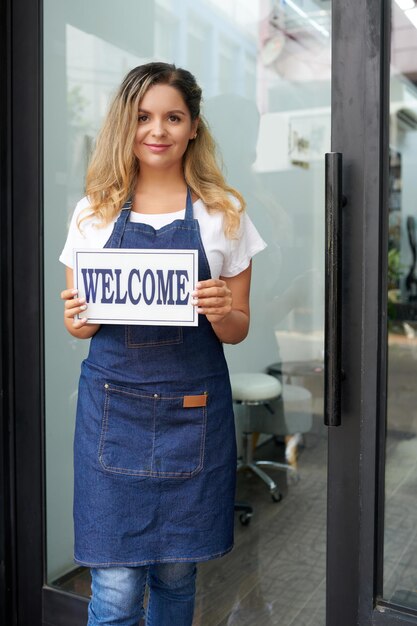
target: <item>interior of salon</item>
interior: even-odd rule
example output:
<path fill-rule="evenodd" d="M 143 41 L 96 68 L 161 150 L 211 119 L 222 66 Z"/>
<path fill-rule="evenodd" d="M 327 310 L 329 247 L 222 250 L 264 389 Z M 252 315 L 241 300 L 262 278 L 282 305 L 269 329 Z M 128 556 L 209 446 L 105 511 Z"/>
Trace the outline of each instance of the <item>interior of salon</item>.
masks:
<path fill-rule="evenodd" d="M 194 626 L 275 626 L 321 626 L 325 625 L 326 579 L 327 430 L 323 417 L 324 376 L 325 230 L 324 154 L 331 151 L 331 0 L 125 0 L 115 8 L 110 0 L 45 0 L 43 9 L 44 47 L 44 173 L 45 413 L 47 582 L 49 586 L 88 598 L 91 592 L 89 570 L 73 563 L 73 441 L 80 363 L 87 356 L 88 344 L 73 337 L 63 327 L 60 294 L 65 282 L 65 268 L 58 262 L 74 207 L 84 195 L 85 172 L 91 151 L 114 91 L 131 68 L 153 60 L 172 62 L 193 72 L 204 93 L 203 114 L 215 138 L 226 180 L 244 196 L 248 214 L 268 246 L 253 259 L 250 333 L 242 344 L 224 346 L 232 383 L 238 455 L 234 549 L 224 557 L 199 564 Z M 414 589 L 417 566 L 417 533 L 414 521 L 417 507 L 417 389 L 415 384 L 417 361 L 417 189 L 414 181 L 417 164 L 417 17 L 399 0 L 392 3 L 388 288 L 387 298 L 389 361 L 385 484 L 384 597 L 406 606 Z"/>

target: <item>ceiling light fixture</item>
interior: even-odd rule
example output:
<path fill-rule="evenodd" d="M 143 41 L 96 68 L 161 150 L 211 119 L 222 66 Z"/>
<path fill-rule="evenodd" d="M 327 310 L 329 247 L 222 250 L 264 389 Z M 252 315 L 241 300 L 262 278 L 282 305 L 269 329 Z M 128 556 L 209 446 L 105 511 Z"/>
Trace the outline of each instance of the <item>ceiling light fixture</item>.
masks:
<path fill-rule="evenodd" d="M 417 7 L 415 7 L 406 11 L 405 10 L 405 14 L 415 27 L 417 28 Z"/>
<path fill-rule="evenodd" d="M 404 11 L 404 15 L 409 19 L 415 28 L 417 28 L 417 8 L 415 0 L 395 0 L 398 7 Z"/>
<path fill-rule="evenodd" d="M 309 17 L 307 13 L 303 10 L 292 0 L 285 0 L 285 4 L 289 6 L 297 13 L 302 17 L 308 21 L 315 29 L 327 38 L 331 36 L 328 30 Z"/>
<path fill-rule="evenodd" d="M 413 0 L 395 0 L 396 3 L 399 7 L 401 9 L 404 11 L 406 11 L 415 7 L 415 1 Z"/>

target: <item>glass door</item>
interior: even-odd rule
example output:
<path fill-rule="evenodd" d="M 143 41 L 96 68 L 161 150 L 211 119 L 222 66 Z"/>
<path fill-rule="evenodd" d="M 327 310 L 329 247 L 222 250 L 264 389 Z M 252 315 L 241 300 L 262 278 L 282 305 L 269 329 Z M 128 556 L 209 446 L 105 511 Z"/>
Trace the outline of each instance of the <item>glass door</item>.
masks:
<path fill-rule="evenodd" d="M 195 623 L 222 626 L 245 623 L 331 626 L 415 624 L 415 424 L 414 405 L 415 275 L 414 202 L 416 74 L 414 56 L 415 0 L 177 0 L 125 0 L 116 4 L 110 0 L 7 0 L 1 5 L 4 19 L 4 103 L 1 206 L 3 379 L 2 402 L 8 424 L 1 434 L 6 480 L 7 518 L 1 528 L 7 548 L 5 574 L 13 593 L 6 593 L 8 622 L 22 626 L 74 626 L 84 624 L 90 590 L 88 572 L 73 566 L 71 513 L 72 485 L 71 451 L 79 365 L 87 348 L 64 333 L 60 297 L 64 274 L 57 261 L 75 202 L 83 195 L 83 178 L 90 150 L 113 90 L 131 66 L 153 59 L 173 61 L 194 71 L 205 92 L 205 114 L 216 137 L 229 181 L 246 195 L 249 214 L 269 245 L 254 261 L 251 334 L 244 344 L 226 349 L 232 375 L 265 373 L 279 379 L 283 391 L 268 407 L 236 405 L 237 440 L 241 459 L 250 452 L 256 460 L 288 463 L 283 470 L 260 466 L 276 483 L 275 498 L 258 474 L 240 467 L 236 498 L 254 509 L 251 519 L 236 511 L 236 547 L 226 558 L 201 565 Z M 324 212 L 324 153 L 330 151 L 343 154 L 341 218 L 341 334 L 340 409 L 341 426 L 323 429 Z"/>
<path fill-rule="evenodd" d="M 242 345 L 225 347 L 232 376 L 266 374 L 280 381 L 281 391 L 270 403 L 253 406 L 235 405 L 236 431 L 240 462 L 236 500 L 253 508 L 252 518 L 237 509 L 235 521 L 236 548 L 225 558 L 200 564 L 195 625 L 214 626 L 253 624 L 292 626 L 321 626 L 325 621 L 327 432 L 323 424 L 324 256 L 324 153 L 330 151 L 331 111 L 331 2 L 314 0 L 180 0 L 124 1 L 115 12 L 113 3 L 100 0 L 44 0 L 44 64 L 45 406 L 47 580 L 48 592 L 59 591 L 61 602 L 81 607 L 71 624 L 82 623 L 90 590 L 89 570 L 72 565 L 72 447 L 79 368 L 88 346 L 66 334 L 62 324 L 62 306 L 57 296 L 62 288 L 65 271 L 58 261 L 74 205 L 83 196 L 84 174 L 90 151 L 114 89 L 130 68 L 154 59 L 173 62 L 194 72 L 204 91 L 204 114 L 217 141 L 228 181 L 245 195 L 249 215 L 269 247 L 254 259 L 250 335 Z M 277 485 L 275 489 L 245 465 L 249 447 L 255 461 L 282 463 L 281 469 L 259 465 Z"/>
<path fill-rule="evenodd" d="M 411 66 L 415 9 L 413 1 L 347 0 L 148 1 L 126 0 L 116 6 L 111 0 L 38 1 L 18 0 L 5 3 L 13 37 L 6 42 L 11 61 L 6 67 L 10 130 L 4 134 L 12 167 L 1 170 L 10 189 L 5 202 L 7 225 L 0 237 L 8 243 L 7 300 L 7 385 L 5 399 L 12 427 L 10 463 L 14 526 L 8 528 L 16 589 L 12 607 L 22 624 L 83 625 L 90 591 L 88 571 L 73 566 L 71 513 L 72 485 L 71 451 L 79 365 L 87 348 L 64 333 L 59 296 L 65 274 L 57 261 L 75 203 L 83 194 L 83 179 L 88 156 L 113 90 L 131 66 L 154 59 L 173 61 L 194 71 L 205 92 L 205 113 L 218 143 L 228 180 L 246 195 L 249 214 L 269 246 L 254 262 L 251 335 L 244 344 L 226 349 L 232 375 L 265 373 L 280 380 L 282 393 L 267 406 L 248 407 L 236 404 L 236 431 L 241 462 L 249 451 L 257 461 L 274 461 L 289 465 L 282 469 L 262 467 L 276 483 L 275 492 L 255 472 L 239 468 L 236 499 L 253 508 L 251 519 L 236 511 L 236 547 L 228 557 L 201 565 L 195 623 L 221 626 L 244 623 L 345 626 L 372 624 L 416 623 L 413 578 L 414 556 L 413 349 L 414 317 L 413 189 L 415 69 Z M 323 428 L 324 217 L 324 152 L 343 153 L 342 270 L 341 427 Z M 391 10 L 393 30 L 391 113 L 388 98 Z M 42 170 L 39 128 L 43 129 L 43 193 L 39 174 Z M 42 552 L 47 565 L 42 580 Z"/>
<path fill-rule="evenodd" d="M 417 192 L 414 182 L 417 160 L 417 9 L 414 2 L 395 0 L 392 4 L 389 171 L 387 301 L 388 384 L 385 471 L 385 507 L 382 598 L 390 605 L 396 605 L 400 610 L 417 615 L 417 431 L 417 394 L 415 385 L 417 369 L 416 329 L 417 313 L 416 235 L 417 213 Z"/>

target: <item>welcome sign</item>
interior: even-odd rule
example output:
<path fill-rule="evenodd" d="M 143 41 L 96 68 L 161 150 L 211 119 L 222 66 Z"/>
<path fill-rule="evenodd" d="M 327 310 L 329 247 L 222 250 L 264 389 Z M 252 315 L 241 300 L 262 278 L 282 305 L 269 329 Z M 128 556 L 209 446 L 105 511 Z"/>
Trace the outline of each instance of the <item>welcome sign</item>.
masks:
<path fill-rule="evenodd" d="M 78 291 L 78 297 L 85 297 L 88 305 L 86 313 L 89 323 L 112 324 L 128 324 L 170 326 L 198 326 L 198 314 L 191 302 L 192 298 L 191 294 L 198 280 L 198 250 L 120 249 L 77 249 L 74 253 L 74 275 L 75 287 Z"/>

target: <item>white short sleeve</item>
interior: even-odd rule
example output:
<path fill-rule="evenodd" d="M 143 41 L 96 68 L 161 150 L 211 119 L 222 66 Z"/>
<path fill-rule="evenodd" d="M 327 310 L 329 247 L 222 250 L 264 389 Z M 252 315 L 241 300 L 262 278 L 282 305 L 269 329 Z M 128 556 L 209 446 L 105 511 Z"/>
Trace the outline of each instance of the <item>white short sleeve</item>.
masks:
<path fill-rule="evenodd" d="M 229 245 L 227 247 L 221 272 L 221 275 L 225 277 L 232 277 L 237 275 L 247 268 L 253 256 L 265 248 L 266 244 L 261 237 L 255 227 L 248 215 L 245 212 L 241 218 L 241 222 L 238 234 L 236 239 L 228 240 Z"/>

